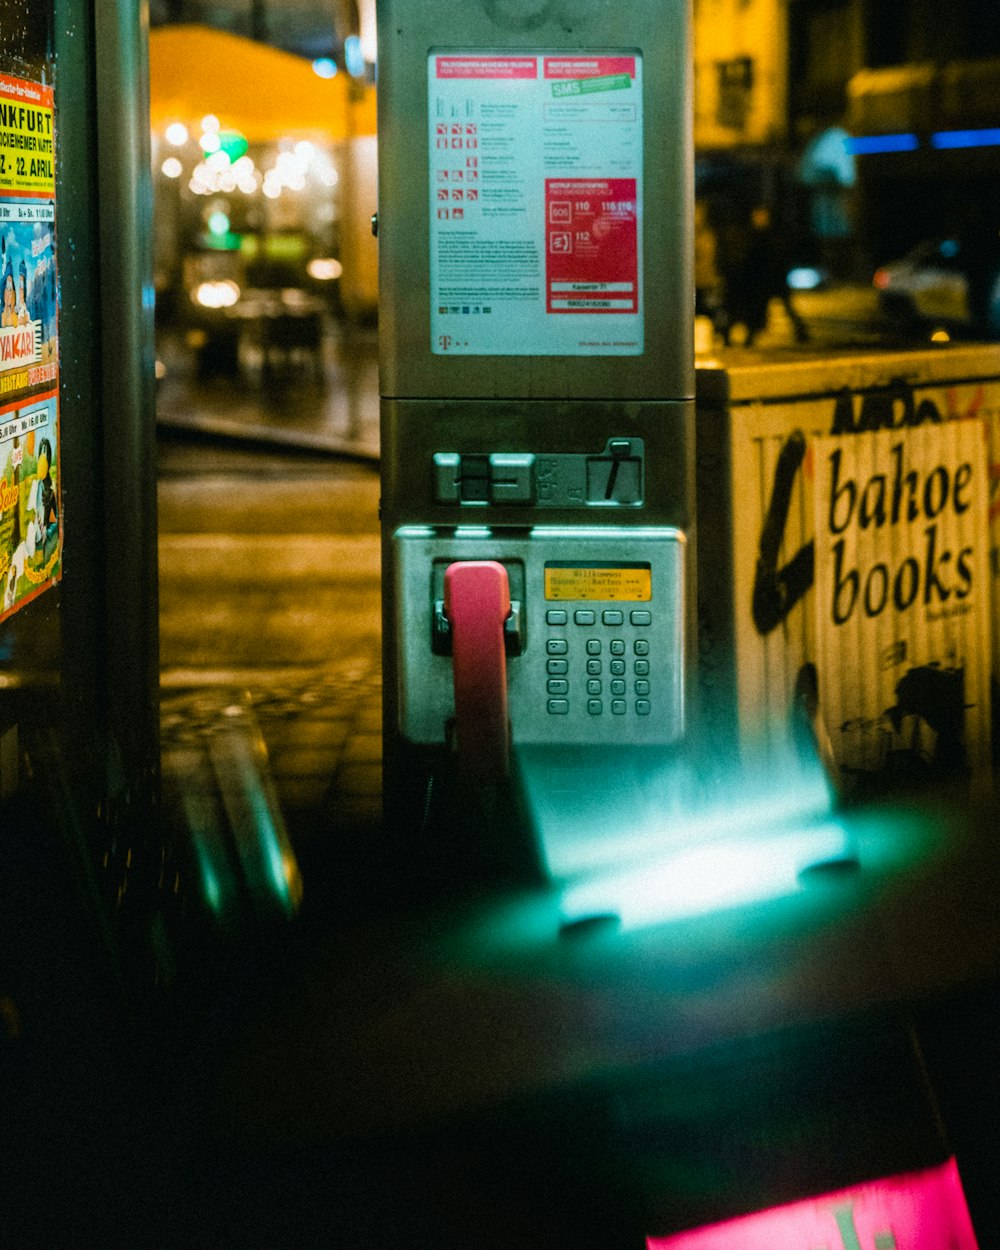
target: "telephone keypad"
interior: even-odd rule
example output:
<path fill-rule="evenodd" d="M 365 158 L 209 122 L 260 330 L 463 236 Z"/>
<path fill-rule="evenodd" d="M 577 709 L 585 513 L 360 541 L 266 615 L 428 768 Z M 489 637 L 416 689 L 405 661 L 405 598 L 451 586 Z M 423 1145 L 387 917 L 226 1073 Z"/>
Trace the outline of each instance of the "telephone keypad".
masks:
<path fill-rule="evenodd" d="M 569 715 L 575 707 L 593 717 L 604 715 L 603 656 L 605 646 L 610 657 L 609 710 L 613 716 L 626 716 L 631 712 L 640 717 L 652 715 L 651 681 L 650 642 L 648 637 L 628 636 L 628 625 L 643 630 L 653 624 L 652 612 L 648 610 L 570 608 L 546 610 L 547 625 L 563 628 L 546 639 L 545 648 L 547 659 L 547 695 L 565 697 L 547 698 L 548 712 L 553 715 Z M 583 680 L 574 699 L 574 675 Z M 602 624 L 610 633 L 602 637 L 599 633 Z M 577 632 L 576 627 L 586 627 L 590 633 Z M 630 674 L 628 655 L 632 655 Z"/>

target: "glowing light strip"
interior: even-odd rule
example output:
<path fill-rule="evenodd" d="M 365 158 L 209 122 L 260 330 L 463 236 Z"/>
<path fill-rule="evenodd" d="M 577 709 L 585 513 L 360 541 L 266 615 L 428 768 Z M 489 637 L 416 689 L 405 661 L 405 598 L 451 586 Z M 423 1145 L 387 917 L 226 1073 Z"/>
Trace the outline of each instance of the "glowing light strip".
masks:
<path fill-rule="evenodd" d="M 1000 128 L 986 128 L 982 129 L 946 131 L 933 133 L 930 137 L 931 146 L 937 149 L 959 149 L 992 146 L 1000 146 Z"/>
<path fill-rule="evenodd" d="M 910 151 L 916 150 L 919 146 L 919 141 L 916 135 L 911 133 L 852 137 L 847 140 L 847 147 L 849 152 L 854 155 L 866 155 Z"/>
<path fill-rule="evenodd" d="M 548 526 L 532 526 L 531 531 L 531 539 L 562 538 L 587 539 L 617 537 L 624 539 L 651 540 L 668 540 L 685 541 L 685 536 L 682 531 L 671 526 L 653 527 L 580 526 L 576 527 Z"/>

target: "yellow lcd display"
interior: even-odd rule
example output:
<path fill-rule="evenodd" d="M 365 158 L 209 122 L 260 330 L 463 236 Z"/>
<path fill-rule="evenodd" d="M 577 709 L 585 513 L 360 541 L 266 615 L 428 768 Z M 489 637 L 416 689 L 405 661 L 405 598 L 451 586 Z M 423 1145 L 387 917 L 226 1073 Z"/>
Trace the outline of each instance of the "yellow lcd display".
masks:
<path fill-rule="evenodd" d="M 598 563 L 550 563 L 545 566 L 545 599 L 557 601 L 621 601 L 642 602 L 649 601 L 652 596 L 650 565 L 646 564 Z"/>

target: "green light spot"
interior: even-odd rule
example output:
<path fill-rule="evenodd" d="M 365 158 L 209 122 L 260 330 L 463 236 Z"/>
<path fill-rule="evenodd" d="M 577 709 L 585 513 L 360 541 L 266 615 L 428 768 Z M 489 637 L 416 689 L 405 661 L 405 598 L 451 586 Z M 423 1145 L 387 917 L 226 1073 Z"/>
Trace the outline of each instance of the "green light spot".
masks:
<path fill-rule="evenodd" d="M 246 153 L 249 145 L 246 136 L 236 130 L 228 130 L 219 132 L 219 150 L 225 153 L 229 158 L 233 163 Z"/>

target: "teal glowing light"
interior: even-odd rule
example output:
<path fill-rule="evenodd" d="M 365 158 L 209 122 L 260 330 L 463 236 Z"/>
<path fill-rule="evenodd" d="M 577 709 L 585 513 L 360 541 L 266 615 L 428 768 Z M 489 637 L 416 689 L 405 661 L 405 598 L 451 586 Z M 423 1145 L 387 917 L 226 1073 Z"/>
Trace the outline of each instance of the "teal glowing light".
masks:
<path fill-rule="evenodd" d="M 267 768 L 266 750 L 261 739 L 255 741 L 245 725 L 240 724 L 242 708 L 236 703 L 225 711 L 232 719 L 232 729 L 218 732 L 211 742 L 212 761 L 242 871 L 243 880 L 254 908 L 263 914 L 277 913 L 291 919 L 301 899 L 302 884 L 297 862 L 288 838 Z"/>
<path fill-rule="evenodd" d="M 850 869 L 851 891 L 859 897 L 879 882 L 898 879 L 935 859 L 945 842 L 945 827 L 919 810 L 881 808 L 840 813 L 814 806 L 811 818 L 802 805 L 796 816 L 794 790 L 789 790 L 783 812 L 774 804 L 769 820 L 763 794 L 751 819 L 734 804 L 727 820 L 720 811 L 710 832 L 709 822 L 693 820 L 681 838 L 675 830 L 673 846 L 664 837 L 660 852 L 588 872 L 563 882 L 560 901 L 562 920 L 572 923 L 593 916 L 617 915 L 622 931 L 637 930 L 741 908 L 754 908 L 803 895 L 812 910 L 838 895 L 844 876 L 837 869 Z"/>
<path fill-rule="evenodd" d="M 226 130 L 218 132 L 219 150 L 223 152 L 229 157 L 230 163 L 234 163 L 247 153 L 249 145 L 247 138 L 241 132 L 233 130 Z"/>
<path fill-rule="evenodd" d="M 230 226 L 230 220 L 227 214 L 221 211 L 214 211 L 209 215 L 207 223 L 208 229 L 211 234 L 215 236 L 224 236 L 229 232 Z"/>
<path fill-rule="evenodd" d="M 332 58 L 326 57 L 321 57 L 313 60 L 312 65 L 313 70 L 320 78 L 329 79 L 334 78 L 338 71 L 336 63 Z"/>
<path fill-rule="evenodd" d="M 814 267 L 808 266 L 800 266 L 790 270 L 787 275 L 787 285 L 793 290 L 813 290 L 819 287 L 824 279 L 822 273 Z"/>
<path fill-rule="evenodd" d="M 182 802 L 190 834 L 190 844 L 193 851 L 198 883 L 204 903 L 218 922 L 227 926 L 235 914 L 237 889 L 219 821 L 219 815 L 212 795 L 201 792 L 192 778 L 188 778 Z"/>
<path fill-rule="evenodd" d="M 550 526 L 533 526 L 530 531 L 532 540 L 543 541 L 548 538 L 606 539 L 610 536 L 618 536 L 626 543 L 630 538 L 641 539 L 662 539 L 668 536 L 673 540 L 684 541 L 685 537 L 682 531 L 669 527 L 648 527 L 642 526 L 618 527 L 606 526 L 602 527 L 581 525 L 572 527 Z"/>
<path fill-rule="evenodd" d="M 363 77 L 365 73 L 365 61 L 360 37 L 356 35 L 349 35 L 345 41 L 344 48 L 345 65 L 352 77 Z"/>
<path fill-rule="evenodd" d="M 814 827 L 754 835 L 731 836 L 680 848 L 654 861 L 637 864 L 623 872 L 599 874 L 564 890 L 561 910 L 569 922 L 593 915 L 616 914 L 623 930 L 627 931 L 785 897 L 801 890 L 800 873 L 810 865 L 843 857 L 849 849 L 844 827 L 836 821 L 826 821 Z"/>
<path fill-rule="evenodd" d="M 247 816 L 238 843 L 246 876 L 252 892 L 256 889 L 258 900 L 266 909 L 272 904 L 289 917 L 297 910 L 301 894 L 301 883 L 296 862 L 275 799 L 259 765 L 257 771 L 244 770 L 242 777 Z"/>
<path fill-rule="evenodd" d="M 704 845 L 739 834 L 751 840 L 784 828 L 810 826 L 829 815 L 832 805 L 831 785 L 819 764 L 807 767 L 793 760 L 747 776 L 736 761 L 721 767 L 722 779 L 706 779 L 703 771 L 656 751 L 628 750 L 575 754 L 523 746 L 518 752 L 520 774 L 550 878 L 563 884 L 659 858 L 692 845 Z"/>

